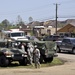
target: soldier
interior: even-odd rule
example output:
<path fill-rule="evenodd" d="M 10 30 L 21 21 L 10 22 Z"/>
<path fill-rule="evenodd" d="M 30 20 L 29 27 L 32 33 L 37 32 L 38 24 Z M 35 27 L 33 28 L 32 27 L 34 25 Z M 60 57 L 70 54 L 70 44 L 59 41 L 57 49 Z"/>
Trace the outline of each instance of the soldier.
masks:
<path fill-rule="evenodd" d="M 28 43 L 28 49 L 27 50 L 29 63 L 33 66 L 34 66 L 33 63 L 33 45 L 30 43 Z"/>
<path fill-rule="evenodd" d="M 23 49 L 21 47 L 22 43 L 23 42 L 18 42 L 18 48 L 21 49 Z"/>
<path fill-rule="evenodd" d="M 39 63 L 40 56 L 40 52 L 38 48 L 36 47 L 38 46 L 34 46 L 33 56 L 34 58 L 35 68 L 40 68 L 40 61 Z"/>
<path fill-rule="evenodd" d="M 27 52 L 27 47 L 26 43 L 20 42 L 18 42 L 18 48 L 23 50 L 23 51 Z"/>
<path fill-rule="evenodd" d="M 24 43 L 21 44 L 21 49 L 25 52 L 26 52 L 25 48 L 26 44 Z"/>

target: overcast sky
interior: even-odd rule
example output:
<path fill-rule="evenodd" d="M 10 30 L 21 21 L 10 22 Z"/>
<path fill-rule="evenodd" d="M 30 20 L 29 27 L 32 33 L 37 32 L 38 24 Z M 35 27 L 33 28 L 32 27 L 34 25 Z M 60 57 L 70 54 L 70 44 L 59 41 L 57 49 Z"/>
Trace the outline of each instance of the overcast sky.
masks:
<path fill-rule="evenodd" d="M 35 22 L 37 20 L 40 21 L 44 21 L 48 20 L 55 19 L 55 5 L 57 2 L 58 6 L 58 20 L 64 20 L 68 18 L 70 19 L 71 18 L 75 18 L 75 0 L 0 0 L 0 22 L 5 19 L 7 19 L 11 22 L 16 22 L 18 14 L 19 15 L 20 15 L 23 21 L 28 22 L 28 18 L 31 16 Z"/>

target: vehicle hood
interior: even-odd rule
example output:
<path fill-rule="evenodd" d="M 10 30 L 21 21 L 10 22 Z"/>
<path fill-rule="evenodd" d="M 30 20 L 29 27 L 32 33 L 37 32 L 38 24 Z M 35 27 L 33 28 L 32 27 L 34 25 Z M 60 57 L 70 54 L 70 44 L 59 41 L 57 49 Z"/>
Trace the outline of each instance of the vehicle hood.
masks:
<path fill-rule="evenodd" d="M 22 37 L 11 37 L 11 39 L 18 40 L 27 40 L 29 39 L 24 36 L 20 36 Z"/>
<path fill-rule="evenodd" d="M 17 54 L 25 54 L 25 51 L 21 50 L 22 49 L 10 48 L 1 48 L 0 51 L 4 53 Z"/>
<path fill-rule="evenodd" d="M 74 45 L 75 47 L 75 43 L 71 43 Z"/>
<path fill-rule="evenodd" d="M 57 45 L 60 45 L 62 42 L 63 41 L 55 41 Z"/>

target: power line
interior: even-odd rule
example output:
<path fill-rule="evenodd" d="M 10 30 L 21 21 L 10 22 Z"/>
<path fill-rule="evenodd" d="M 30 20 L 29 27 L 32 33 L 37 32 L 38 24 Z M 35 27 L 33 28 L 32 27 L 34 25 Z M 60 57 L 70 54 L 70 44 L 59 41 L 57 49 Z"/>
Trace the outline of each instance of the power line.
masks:
<path fill-rule="evenodd" d="M 24 11 L 16 12 L 12 13 L 12 11 L 10 12 L 7 13 L 9 14 L 2 14 L 0 13 L 2 15 L 8 15 L 20 13 L 24 13 L 34 11 L 42 9 L 47 7 L 51 5 L 52 4 L 47 4 L 42 6 L 41 6 L 31 9 Z M 6 12 L 5 11 L 5 13 L 6 13 Z"/>
<path fill-rule="evenodd" d="M 29 12 L 39 10 L 49 6 L 53 4 L 50 3 L 42 6 L 40 6 L 36 8 L 30 9 L 25 11 L 15 12 L 9 12 L 6 14 L 0 14 L 2 15 L 6 15 L 17 14 Z M 68 4 L 71 0 L 67 1 L 59 2 L 63 4 L 68 2 Z"/>
<path fill-rule="evenodd" d="M 40 6 L 36 8 L 30 9 L 25 11 L 12 13 L 4 14 L 2 15 L 10 15 L 20 13 L 24 13 L 34 11 L 39 10 L 43 8 L 48 7 L 53 4 L 48 3 L 50 4 L 48 4 L 41 6 Z M 75 17 L 75 16 L 58 16 L 60 17 L 56 16 L 59 18 L 70 18 Z M 68 2 L 68 3 L 73 0 L 68 0 L 70 1 L 66 1 L 60 2 L 63 4 Z M 54 17 L 49 18 L 44 18 L 43 20 L 47 20 L 55 18 L 56 17 Z M 42 21 L 42 19 L 40 20 Z M 57 3 L 57 5 L 58 5 L 58 4 Z M 36 16 L 37 16 L 37 15 L 36 14 Z M 58 18 L 56 18 L 56 19 L 57 19 Z"/>
<path fill-rule="evenodd" d="M 48 18 L 42 17 L 44 18 L 38 19 L 35 20 L 41 21 L 45 21 L 48 20 L 46 21 L 53 19 L 55 19 L 55 17 L 46 17 Z M 60 16 L 57 18 L 75 18 L 75 16 Z"/>
<path fill-rule="evenodd" d="M 60 4 L 64 4 L 73 2 L 73 0 L 66 0 L 68 1 L 64 1 L 60 2 Z M 74 0 L 74 1 L 75 1 L 75 0 Z"/>
<path fill-rule="evenodd" d="M 57 18 L 75 18 L 75 16 L 60 16 Z"/>
<path fill-rule="evenodd" d="M 53 4 L 51 3 L 31 9 L 25 11 L 15 12 L 12 13 L 12 11 L 11 12 L 8 12 L 8 14 L 3 14 L 3 15 L 17 14 L 17 13 L 26 13 L 26 12 L 31 12 L 31 11 L 40 10 L 40 9 L 47 7 Z M 63 1 L 59 3 L 62 3 L 63 4 L 68 2 L 68 3 L 73 1 L 70 0 L 70 1 Z M 5 12 L 6 13 L 6 12 Z M 1 15 L 2 15 L 2 14 Z"/>

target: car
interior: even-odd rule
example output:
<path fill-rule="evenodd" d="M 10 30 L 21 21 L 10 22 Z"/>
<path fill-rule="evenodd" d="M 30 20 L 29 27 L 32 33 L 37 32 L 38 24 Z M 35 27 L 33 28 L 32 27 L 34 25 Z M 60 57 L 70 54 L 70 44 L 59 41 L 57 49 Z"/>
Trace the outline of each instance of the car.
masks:
<path fill-rule="evenodd" d="M 70 52 L 74 54 L 75 54 L 75 38 L 69 37 L 65 37 L 65 39 L 64 37 L 62 41 L 56 41 L 57 45 L 57 52 L 66 51 Z"/>
<path fill-rule="evenodd" d="M 26 36 L 28 39 L 29 40 L 39 41 L 39 39 L 34 36 L 27 36 L 26 34 Z"/>
<path fill-rule="evenodd" d="M 48 35 L 50 36 L 46 36 L 42 39 L 45 41 L 55 41 L 60 40 L 65 36 L 53 35 Z"/>

